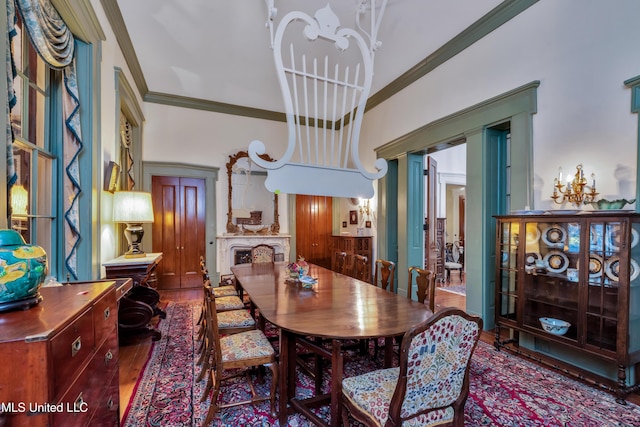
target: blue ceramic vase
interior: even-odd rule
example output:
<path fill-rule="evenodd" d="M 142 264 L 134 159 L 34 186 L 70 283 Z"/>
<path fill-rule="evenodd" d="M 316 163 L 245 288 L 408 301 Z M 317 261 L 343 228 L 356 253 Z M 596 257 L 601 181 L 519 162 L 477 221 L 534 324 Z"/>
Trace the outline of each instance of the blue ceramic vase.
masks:
<path fill-rule="evenodd" d="M 0 311 L 15 308 L 29 308 L 42 300 L 39 290 L 45 279 L 48 269 L 46 253 L 42 248 L 36 245 L 27 244 L 21 235 L 17 231 L 5 229 L 0 231 Z"/>

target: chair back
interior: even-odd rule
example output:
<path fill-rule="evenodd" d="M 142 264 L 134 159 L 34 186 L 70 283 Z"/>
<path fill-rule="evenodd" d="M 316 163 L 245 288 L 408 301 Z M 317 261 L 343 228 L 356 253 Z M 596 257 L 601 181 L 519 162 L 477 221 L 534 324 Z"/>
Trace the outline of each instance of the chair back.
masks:
<path fill-rule="evenodd" d="M 382 288 L 383 289 L 393 293 L 398 292 L 395 288 L 395 272 L 396 264 L 392 261 L 377 259 L 374 264 L 374 277 L 373 284 Z"/>
<path fill-rule="evenodd" d="M 367 280 L 368 257 L 362 255 L 356 254 L 353 261 L 353 277 L 360 280 L 365 281 Z"/>
<path fill-rule="evenodd" d="M 216 298 L 210 293 L 206 297 L 208 308 L 206 314 L 206 319 L 208 327 L 207 336 L 211 341 L 215 363 L 212 363 L 212 366 L 223 367 L 222 360 L 222 355 L 220 350 L 220 337 L 217 314 Z"/>
<path fill-rule="evenodd" d="M 452 425 L 463 425 L 464 407 L 469 391 L 469 369 L 471 358 L 479 340 L 483 325 L 482 318 L 469 315 L 463 311 L 455 308 L 445 308 L 422 323 L 415 326 L 405 333 L 400 350 L 399 363 L 400 370 L 398 382 L 391 401 L 389 412 L 389 420 L 395 420 L 394 425 L 403 425 L 403 421 L 416 416 L 429 420 L 429 412 L 443 411 L 443 408 L 452 407 L 454 411 L 454 420 Z M 420 424 L 421 418 L 413 419 L 418 422 L 416 425 Z"/>
<path fill-rule="evenodd" d="M 347 253 L 342 251 L 336 251 L 334 255 L 334 259 L 335 271 L 341 274 L 347 274 Z"/>
<path fill-rule="evenodd" d="M 275 259 L 275 250 L 272 246 L 264 244 L 254 246 L 251 250 L 251 263 L 273 263 Z"/>
<path fill-rule="evenodd" d="M 417 299 L 419 302 L 424 304 L 428 297 L 429 309 L 433 312 L 435 312 L 435 299 L 436 277 L 435 271 L 424 269 L 414 266 L 408 268 L 408 277 L 407 298 L 411 299 L 414 279 L 417 287 Z"/>
<path fill-rule="evenodd" d="M 206 266 L 205 260 L 203 256 L 200 256 L 200 261 L 199 261 L 202 277 L 204 282 L 210 279 L 208 269 Z"/>

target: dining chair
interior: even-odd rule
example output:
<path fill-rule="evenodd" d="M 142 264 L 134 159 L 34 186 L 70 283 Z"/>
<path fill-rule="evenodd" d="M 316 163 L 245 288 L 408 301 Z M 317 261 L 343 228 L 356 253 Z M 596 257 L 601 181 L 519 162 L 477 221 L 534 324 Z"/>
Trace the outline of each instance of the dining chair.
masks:
<path fill-rule="evenodd" d="M 445 244 L 445 260 L 444 264 L 445 274 L 445 281 L 450 282 L 452 270 L 458 270 L 460 277 L 461 282 L 462 278 L 464 264 L 462 263 L 461 254 L 461 248 L 460 243 L 457 241 L 452 243 L 450 242 Z"/>
<path fill-rule="evenodd" d="M 203 333 L 200 349 L 200 356 L 195 365 L 202 366 L 201 370 L 197 378 L 197 382 L 202 380 L 211 367 L 213 350 L 215 352 L 210 321 L 208 321 L 208 314 L 215 315 L 217 319 L 219 333 L 227 335 L 243 332 L 255 329 L 256 323 L 254 319 L 246 309 L 234 310 L 219 312 L 214 311 L 212 300 L 216 298 L 212 294 L 210 289 L 204 288 L 205 297 L 204 316 L 203 326 L 204 334 Z M 207 391 L 201 397 L 206 400 Z M 207 384 L 207 390 L 211 388 L 211 384 Z"/>
<path fill-rule="evenodd" d="M 214 293 L 215 297 L 236 296 L 238 295 L 238 291 L 234 285 L 224 284 L 223 285 L 222 278 L 219 286 L 212 288 Z M 208 269 L 206 266 L 205 261 L 203 256 L 200 256 L 200 263 L 201 271 L 203 278 L 203 283 L 210 280 Z"/>
<path fill-rule="evenodd" d="M 353 256 L 353 266 L 352 270 L 354 278 L 364 281 L 368 281 L 368 276 L 367 272 L 368 266 L 368 258 L 363 255 L 357 254 Z"/>
<path fill-rule="evenodd" d="M 464 426 L 464 408 L 469 392 L 469 368 L 472 355 L 476 347 L 482 330 L 483 322 L 481 318 L 472 316 L 456 308 L 445 308 L 406 332 L 402 340 L 398 367 L 374 371 L 342 380 L 342 425 L 349 426 L 349 415 L 367 426 Z"/>
<path fill-rule="evenodd" d="M 411 266 L 408 270 L 408 275 L 407 298 L 412 299 L 413 293 L 413 284 L 415 279 L 416 289 L 417 301 L 424 304 L 427 299 L 429 308 L 432 312 L 435 312 L 435 299 L 436 277 L 435 271 L 423 269 L 416 266 Z"/>
<path fill-rule="evenodd" d="M 347 253 L 343 251 L 335 251 L 334 256 L 334 271 L 335 271 L 341 274 L 347 274 Z"/>
<path fill-rule="evenodd" d="M 381 259 L 377 259 L 374 264 L 374 277 L 373 284 L 383 289 L 392 293 L 396 293 L 394 278 L 396 265 L 393 261 L 389 261 Z"/>
<path fill-rule="evenodd" d="M 275 258 L 275 251 L 274 247 L 269 245 L 264 244 L 260 244 L 251 248 L 251 262 L 253 263 L 274 262 Z"/>
<path fill-rule="evenodd" d="M 272 416 L 276 415 L 276 392 L 278 381 L 278 364 L 274 348 L 262 331 L 256 329 L 224 336 L 220 334 L 218 318 L 212 314 L 217 312 L 217 298 L 210 298 L 212 309 L 208 311 L 208 320 L 211 326 L 213 346 L 213 355 L 212 369 L 209 370 L 212 389 L 209 409 L 205 420 L 202 426 L 209 426 L 219 409 L 270 400 L 270 409 Z M 218 402 L 220 394 L 222 383 L 243 375 L 247 378 L 251 393 L 251 399 L 224 403 Z M 258 395 L 250 375 L 250 369 L 264 366 L 270 369 L 272 376 L 269 395 Z M 229 393 L 230 397 L 236 393 Z M 239 386 L 235 383 L 234 388 Z"/>

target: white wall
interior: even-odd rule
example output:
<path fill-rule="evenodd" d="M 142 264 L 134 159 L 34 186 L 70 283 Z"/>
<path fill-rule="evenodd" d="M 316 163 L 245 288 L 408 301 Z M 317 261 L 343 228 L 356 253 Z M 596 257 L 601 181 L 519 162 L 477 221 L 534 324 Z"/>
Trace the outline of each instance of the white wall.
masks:
<path fill-rule="evenodd" d="M 635 198 L 637 137 L 637 116 L 630 113 L 630 90 L 623 85 L 624 80 L 640 75 L 640 55 L 636 52 L 640 33 L 637 18 L 640 14 L 640 3 L 636 0 L 616 0 L 609 2 L 598 0 L 564 0 L 560 1 L 541 1 L 365 115 L 361 140 L 363 154 L 424 125 L 535 80 L 541 81 L 538 91 L 538 112 L 533 119 L 533 133 L 534 209 L 552 208 L 550 197 L 554 178 L 560 165 L 566 171 L 574 170 L 577 163 L 583 163 L 586 171 L 596 173 L 601 196 L 607 198 L 618 197 Z M 615 178 L 628 175 L 629 180 Z"/>
<path fill-rule="evenodd" d="M 96 102 L 99 107 L 99 142 L 101 149 L 101 157 L 102 169 L 99 176 L 104 178 L 104 169 L 110 161 L 119 162 L 118 156 L 119 150 L 119 114 L 120 106 L 116 104 L 117 99 L 116 95 L 115 68 L 120 68 L 123 74 L 131 86 L 135 88 L 134 81 L 101 5 L 100 1 L 93 1 L 92 5 L 106 37 L 100 46 L 102 59 L 98 64 L 100 77 L 99 86 Z M 100 185 L 94 190 L 99 193 L 100 249 L 100 263 L 118 256 L 117 242 L 125 237 L 116 235 L 116 228 L 113 222 L 112 210 L 113 194 L 104 191 L 100 180 Z M 138 104 L 142 107 L 142 100 L 137 90 L 134 90 Z"/>

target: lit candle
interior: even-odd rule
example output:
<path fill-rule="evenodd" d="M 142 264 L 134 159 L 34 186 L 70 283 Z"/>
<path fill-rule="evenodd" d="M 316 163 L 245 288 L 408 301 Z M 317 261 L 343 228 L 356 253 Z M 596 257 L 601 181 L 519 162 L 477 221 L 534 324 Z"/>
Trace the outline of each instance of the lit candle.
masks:
<path fill-rule="evenodd" d="M 596 184 L 595 177 L 595 173 L 593 173 L 591 174 L 592 182 L 592 189 L 595 190 Z"/>
<path fill-rule="evenodd" d="M 562 167 L 559 167 L 558 172 L 558 176 L 557 181 L 561 183 L 562 181 L 563 175 L 562 171 Z"/>

